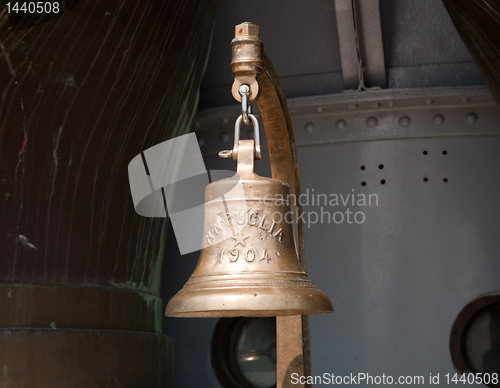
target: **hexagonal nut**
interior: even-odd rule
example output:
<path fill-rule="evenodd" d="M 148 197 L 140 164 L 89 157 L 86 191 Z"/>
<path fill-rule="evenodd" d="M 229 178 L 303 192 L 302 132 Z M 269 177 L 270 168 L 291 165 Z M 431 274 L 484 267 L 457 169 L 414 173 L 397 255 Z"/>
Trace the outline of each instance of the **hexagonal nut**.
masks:
<path fill-rule="evenodd" d="M 254 24 L 250 22 L 245 22 L 241 24 L 240 24 L 235 27 L 235 38 L 251 37 L 254 38 L 258 39 L 259 37 L 259 26 Z"/>

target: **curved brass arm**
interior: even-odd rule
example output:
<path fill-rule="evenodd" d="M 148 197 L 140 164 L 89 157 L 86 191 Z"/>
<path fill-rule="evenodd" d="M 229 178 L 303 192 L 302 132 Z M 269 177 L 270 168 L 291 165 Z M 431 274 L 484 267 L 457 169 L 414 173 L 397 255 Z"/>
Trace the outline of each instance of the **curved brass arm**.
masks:
<path fill-rule="evenodd" d="M 264 53 L 263 57 L 264 61 L 264 73 L 259 77 L 258 81 L 260 88 L 260 96 L 257 101 L 259 109 L 264 126 L 268 147 L 272 173 L 272 177 L 289 183 L 291 192 L 297 200 L 301 194 L 300 181 L 295 143 L 291 120 L 286 101 L 280 82 L 273 66 L 268 56 Z M 297 219 L 294 225 L 294 238 L 299 259 L 305 270 L 305 254 L 303 230 L 303 224 L 302 219 Z M 302 210 L 299 200 L 291 204 L 294 214 L 301 214 Z"/>
<path fill-rule="evenodd" d="M 237 90 L 242 83 L 250 84 L 252 94 L 250 98 L 251 103 L 256 100 L 265 130 L 271 166 L 272 177 L 288 183 L 290 187 L 290 192 L 295 195 L 296 200 L 291 206 L 296 219 L 293 226 L 295 246 L 300 262 L 305 270 L 305 251 L 302 219 L 296 216 L 302 212 L 300 203 L 298 199 L 301 191 L 296 149 L 290 116 L 283 91 L 278 77 L 270 60 L 263 50 L 263 45 L 259 38 L 259 27 L 250 23 L 244 23 L 235 27 L 235 38 L 232 42 L 232 58 L 231 67 L 236 80 L 232 88 L 235 99 L 240 100 Z M 308 316 L 282 316 L 277 318 L 277 387 L 281 388 L 291 386 L 290 376 L 293 372 L 302 375 L 311 375 Z M 293 385 L 297 387 L 307 385 Z"/>

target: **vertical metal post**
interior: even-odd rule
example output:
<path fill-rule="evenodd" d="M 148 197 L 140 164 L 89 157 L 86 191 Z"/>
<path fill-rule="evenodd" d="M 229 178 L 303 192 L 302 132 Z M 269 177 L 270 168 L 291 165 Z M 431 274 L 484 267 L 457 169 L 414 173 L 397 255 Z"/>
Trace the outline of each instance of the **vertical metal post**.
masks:
<path fill-rule="evenodd" d="M 360 90 L 373 87 L 386 87 L 386 78 L 379 5 L 379 0 L 335 0 L 335 5 L 342 69 L 344 84 L 344 89 Z"/>
<path fill-rule="evenodd" d="M 337 24 L 342 70 L 344 85 L 344 89 L 356 89 L 363 84 L 361 64 L 359 59 L 357 37 L 354 15 L 353 0 L 335 0 L 335 8 Z"/>

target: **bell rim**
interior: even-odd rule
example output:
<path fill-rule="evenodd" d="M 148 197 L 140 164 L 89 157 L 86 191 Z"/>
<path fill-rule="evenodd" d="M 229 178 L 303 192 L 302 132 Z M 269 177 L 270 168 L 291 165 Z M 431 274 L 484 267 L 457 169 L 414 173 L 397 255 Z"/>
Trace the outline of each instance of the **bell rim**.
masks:
<path fill-rule="evenodd" d="M 311 315 L 329 313 L 334 311 L 332 304 L 328 296 L 313 284 L 313 287 L 283 287 L 278 290 L 274 287 L 263 287 L 259 286 L 252 289 L 246 288 L 219 288 L 207 289 L 203 288 L 191 290 L 183 288 L 167 304 L 165 315 L 171 317 L 210 317 L 219 318 L 240 316 L 253 317 L 285 316 L 294 315 Z"/>
<path fill-rule="evenodd" d="M 331 310 L 273 310 L 275 311 L 267 310 L 205 310 L 185 312 L 166 313 L 165 316 L 173 318 L 220 318 L 243 317 L 268 317 L 285 316 L 308 315 L 313 315 L 326 314 L 334 312 L 333 306 Z"/>

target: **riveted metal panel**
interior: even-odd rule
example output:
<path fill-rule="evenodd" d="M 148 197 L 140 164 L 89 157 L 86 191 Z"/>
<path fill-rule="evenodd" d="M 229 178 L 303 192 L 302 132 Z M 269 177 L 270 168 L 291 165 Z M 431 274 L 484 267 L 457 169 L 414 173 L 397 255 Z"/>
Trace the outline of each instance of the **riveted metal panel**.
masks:
<path fill-rule="evenodd" d="M 463 87 L 459 88 L 441 88 L 407 89 L 352 92 L 323 96 L 289 99 L 289 107 L 293 122 L 296 143 L 298 147 L 324 143 L 432 137 L 440 137 L 478 135 L 487 136 L 497 135 L 500 115 L 486 87 Z M 234 121 L 238 111 L 238 106 L 234 106 L 203 111 L 198 114 L 193 128 L 202 142 L 201 150 L 204 155 L 215 155 L 221 147 L 229 147 L 234 129 Z M 230 135 L 226 143 L 222 140 L 226 138 L 224 134 Z"/>

